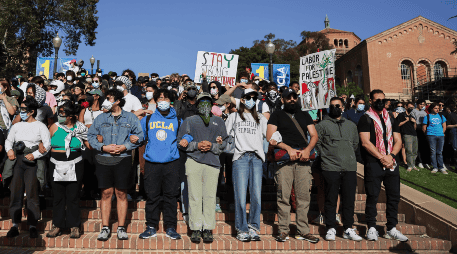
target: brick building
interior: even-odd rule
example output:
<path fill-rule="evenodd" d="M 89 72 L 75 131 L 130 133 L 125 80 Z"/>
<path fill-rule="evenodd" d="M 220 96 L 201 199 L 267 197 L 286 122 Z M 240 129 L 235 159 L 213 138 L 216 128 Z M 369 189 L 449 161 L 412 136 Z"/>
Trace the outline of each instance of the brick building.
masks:
<path fill-rule="evenodd" d="M 325 28 L 318 33 L 324 33 L 329 40 L 330 45 L 333 45 L 336 49 L 336 54 L 337 58 L 338 58 L 350 51 L 353 48 L 359 44 L 361 40 L 355 33 L 336 29 L 330 28 L 330 24 L 327 14 L 324 23 L 325 21 Z"/>
<path fill-rule="evenodd" d="M 395 98 L 410 99 L 417 88 L 421 86 L 436 85 L 436 81 L 454 75 L 457 64 L 457 55 L 449 54 L 455 50 L 454 42 L 457 38 L 457 32 L 423 17 L 420 16 L 411 20 L 359 42 L 354 33 L 328 28 L 328 18 L 326 18 L 326 27 L 322 32 L 328 31 L 328 37 L 340 53 L 343 53 L 335 63 L 337 84 L 345 85 L 350 82 L 354 82 L 367 93 L 374 89 L 382 89 L 388 98 Z M 343 36 L 346 35 L 348 44 L 345 44 L 346 40 Z M 343 48 L 340 43 L 341 38 L 343 42 Z M 351 49 L 345 53 L 345 49 Z"/>

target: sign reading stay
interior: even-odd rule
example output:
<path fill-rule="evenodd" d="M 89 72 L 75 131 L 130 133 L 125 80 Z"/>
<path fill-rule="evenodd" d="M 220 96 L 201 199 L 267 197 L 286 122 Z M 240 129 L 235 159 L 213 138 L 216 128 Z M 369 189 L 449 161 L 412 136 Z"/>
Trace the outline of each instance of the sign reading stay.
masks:
<path fill-rule="evenodd" d="M 206 71 L 207 78 L 208 84 L 212 81 L 218 81 L 224 86 L 231 87 L 236 84 L 236 77 L 238 61 L 239 55 L 230 54 L 218 53 L 202 51 L 198 51 L 196 65 L 194 83 L 202 83 L 202 73 Z"/>

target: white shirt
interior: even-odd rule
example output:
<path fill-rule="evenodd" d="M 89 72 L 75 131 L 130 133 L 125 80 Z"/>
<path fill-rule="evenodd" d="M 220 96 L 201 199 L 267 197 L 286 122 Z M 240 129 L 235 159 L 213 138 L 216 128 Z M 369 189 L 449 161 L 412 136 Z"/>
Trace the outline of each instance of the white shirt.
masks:
<path fill-rule="evenodd" d="M 268 104 L 264 101 L 262 105 L 262 112 L 261 112 L 262 114 L 266 113 L 270 113 L 270 110 Z M 238 111 L 240 103 L 240 99 L 235 98 L 236 104 L 236 108 Z M 261 100 L 256 100 L 256 110 L 258 113 L 258 109 L 260 101 Z"/>
<path fill-rule="evenodd" d="M 12 149 L 14 143 L 18 141 L 23 141 L 26 147 L 30 148 L 37 145 L 38 145 L 41 141 L 48 152 L 51 148 L 50 137 L 50 133 L 46 125 L 39 121 L 28 123 L 30 122 L 19 122 L 13 125 L 10 130 L 8 137 L 5 141 L 5 151 L 7 152 Z M 37 149 L 36 151 L 32 153 L 35 159 L 37 159 L 43 156 Z"/>
<path fill-rule="evenodd" d="M 26 97 L 27 90 L 26 92 L 28 84 L 29 83 L 25 82 L 21 85 L 20 84 L 20 88 L 24 93 Z"/>
<path fill-rule="evenodd" d="M 129 93 L 124 97 L 125 101 L 125 105 L 122 108 L 123 110 L 128 112 L 137 111 L 140 109 L 142 109 L 142 105 L 139 99 L 135 96 Z"/>
<path fill-rule="evenodd" d="M 74 72 L 76 76 L 77 72 L 79 72 L 79 70 L 80 70 L 78 66 L 75 65 L 75 66 L 69 69 L 70 70 Z"/>

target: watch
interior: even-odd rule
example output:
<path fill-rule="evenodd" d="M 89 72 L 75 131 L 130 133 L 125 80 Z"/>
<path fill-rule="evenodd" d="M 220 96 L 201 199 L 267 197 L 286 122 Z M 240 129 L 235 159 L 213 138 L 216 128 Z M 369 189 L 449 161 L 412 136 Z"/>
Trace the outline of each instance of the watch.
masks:
<path fill-rule="evenodd" d="M 394 158 L 395 158 L 395 155 L 392 153 L 389 154 Z"/>

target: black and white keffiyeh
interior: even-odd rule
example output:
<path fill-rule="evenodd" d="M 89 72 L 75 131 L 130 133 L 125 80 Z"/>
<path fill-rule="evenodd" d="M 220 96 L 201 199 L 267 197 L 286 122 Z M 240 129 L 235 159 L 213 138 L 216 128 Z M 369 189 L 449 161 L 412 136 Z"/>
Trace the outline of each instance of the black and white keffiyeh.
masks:
<path fill-rule="evenodd" d="M 68 133 L 66 137 L 65 138 L 65 150 L 67 158 L 69 157 L 71 149 L 70 148 L 71 138 L 76 137 L 81 143 L 81 149 L 84 150 L 85 148 L 83 141 L 88 139 L 87 138 L 88 128 L 82 123 L 78 121 L 76 123 L 76 127 L 74 130 L 70 130 L 67 126 L 57 123 L 55 124 L 60 128 L 61 128 L 66 132 Z"/>
<path fill-rule="evenodd" d="M 32 86 L 36 87 L 35 88 L 35 99 L 40 106 L 43 106 L 45 104 L 46 98 L 46 91 L 38 85 L 34 83 L 29 83 L 27 87 L 27 89 Z"/>

